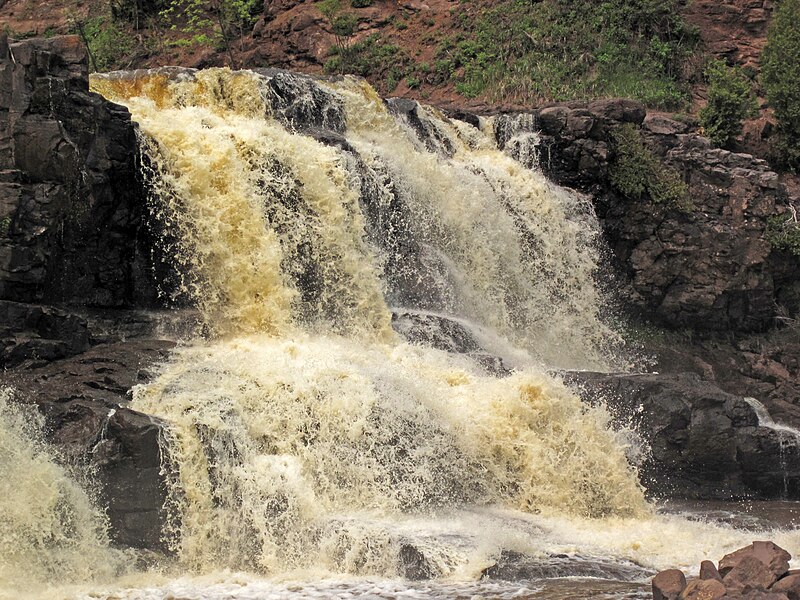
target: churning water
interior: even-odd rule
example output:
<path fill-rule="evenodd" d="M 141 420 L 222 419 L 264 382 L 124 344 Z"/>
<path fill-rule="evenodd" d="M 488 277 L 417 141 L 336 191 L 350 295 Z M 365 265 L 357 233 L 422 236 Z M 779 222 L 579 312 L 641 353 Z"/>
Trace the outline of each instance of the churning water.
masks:
<path fill-rule="evenodd" d="M 641 597 L 643 581 L 658 567 L 693 565 L 751 541 L 749 532 L 655 513 L 626 458 L 625 434 L 611 430 L 605 409 L 583 405 L 547 368 L 621 368 L 620 337 L 604 323 L 602 298 L 595 283 L 598 227 L 589 202 L 549 183 L 536 169 L 535 136 L 513 133 L 513 122 L 503 121 L 507 152 L 498 148 L 490 119 L 479 129 L 403 100 L 384 103 L 364 81 L 348 78 L 328 83 L 281 72 L 170 70 L 101 75 L 93 80 L 94 89 L 129 108 L 139 126 L 143 168 L 150 187 L 151 225 L 161 236 L 158 252 L 169 272 L 163 291 L 168 299 L 198 306 L 207 335 L 178 349 L 151 383 L 135 388 L 132 408 L 160 417 L 168 424 L 168 451 L 176 470 L 168 504 L 174 565 L 113 580 L 120 569 L 63 576 L 86 586 L 69 594 L 114 598 L 457 597 Z M 110 553 L 94 518 L 85 517 L 77 543 Z M 500 559 L 517 569 L 513 582 L 479 582 L 482 573 Z M 796 532 L 764 532 L 796 554 L 800 549 Z M 603 577 L 617 583 L 559 583 L 552 577 Z M 92 507 L 82 496 L 71 503 L 89 515 Z M 18 578 L 28 558 L 10 563 Z"/>

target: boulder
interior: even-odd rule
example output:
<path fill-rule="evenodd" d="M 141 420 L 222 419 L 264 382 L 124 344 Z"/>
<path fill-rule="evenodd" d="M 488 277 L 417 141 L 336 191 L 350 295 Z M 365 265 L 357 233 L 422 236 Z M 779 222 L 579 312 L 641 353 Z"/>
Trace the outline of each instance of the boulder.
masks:
<path fill-rule="evenodd" d="M 765 563 L 755 557 L 752 553 L 747 552 L 738 557 L 732 567 L 723 567 L 720 572 L 724 572 L 723 581 L 726 588 L 732 592 L 744 592 L 750 590 L 767 590 L 778 578 Z"/>
<path fill-rule="evenodd" d="M 687 585 L 686 578 L 682 571 L 675 569 L 669 569 L 658 573 L 652 580 L 653 600 L 678 600 Z"/>
<path fill-rule="evenodd" d="M 770 589 L 772 592 L 784 594 L 790 600 L 800 600 L 800 573 L 796 573 L 794 574 L 790 574 L 778 580 Z"/>
<path fill-rule="evenodd" d="M 722 577 L 719 572 L 717 568 L 712 561 L 706 560 L 701 562 L 699 575 L 699 579 L 704 580 L 714 580 L 722 582 Z"/>
<path fill-rule="evenodd" d="M 729 572 L 737 566 L 745 557 L 753 557 L 760 561 L 774 574 L 776 579 L 784 576 L 789 571 L 789 562 L 791 555 L 785 550 L 770 541 L 755 541 L 750 546 L 740 549 L 733 553 L 729 554 L 722 558 L 719 564 L 719 572 L 725 579 Z"/>
<path fill-rule="evenodd" d="M 697 579 L 690 582 L 679 596 L 680 600 L 718 600 L 724 597 L 727 593 L 726 586 L 720 581 L 713 579 Z"/>

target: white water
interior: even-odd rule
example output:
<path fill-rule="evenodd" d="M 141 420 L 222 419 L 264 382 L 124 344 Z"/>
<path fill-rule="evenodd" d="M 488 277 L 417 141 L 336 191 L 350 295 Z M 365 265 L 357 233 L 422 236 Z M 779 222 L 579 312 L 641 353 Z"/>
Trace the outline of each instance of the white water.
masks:
<path fill-rule="evenodd" d="M 587 566 L 612 578 L 643 580 L 652 569 L 677 566 L 690 568 L 750 542 L 752 533 L 655 514 L 625 457 L 625 435 L 612 431 L 604 408 L 587 408 L 545 368 L 613 368 L 620 338 L 602 321 L 603 301 L 594 284 L 597 226 L 590 206 L 498 150 L 485 132 L 446 120 L 433 109 L 419 108 L 432 139 L 418 136 L 411 121 L 392 115 L 370 87 L 352 78 L 320 87 L 346 114 L 345 150 L 298 133 L 279 121 L 286 110 L 273 111 L 265 78 L 249 73 L 212 70 L 171 78 L 159 73 L 95 79 L 94 87 L 129 108 L 140 127 L 155 191 L 152 206 L 165 235 L 162 243 L 182 278 L 164 294 L 191 300 L 199 308 L 210 337 L 181 347 L 150 384 L 135 388 L 133 407 L 168 421 L 169 452 L 180 471 L 168 507 L 174 519 L 176 563 L 164 572 L 140 573 L 109 586 L 89 572 L 71 579 L 90 580 L 85 597 L 154 598 L 344 597 L 348 594 L 456 597 L 466 592 L 536 597 L 536 585 L 474 583 L 505 549 L 520 552 L 552 568 L 553 554 L 568 555 L 566 572 Z M 406 343 L 390 329 L 390 304 L 416 314 L 453 318 L 490 351 L 498 351 L 515 372 L 504 378 L 490 377 L 472 358 Z M 762 532 L 794 553 L 800 552 L 797 532 Z M 435 579 L 429 588 L 401 581 L 416 567 Z M 298 101 L 312 103 L 310 91 Z"/>

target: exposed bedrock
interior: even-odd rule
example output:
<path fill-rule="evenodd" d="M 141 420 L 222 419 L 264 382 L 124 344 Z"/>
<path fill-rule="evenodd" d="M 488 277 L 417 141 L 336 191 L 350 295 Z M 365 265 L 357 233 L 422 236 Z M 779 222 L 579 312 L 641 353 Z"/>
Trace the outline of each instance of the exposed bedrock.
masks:
<path fill-rule="evenodd" d="M 775 324 L 775 318 L 798 312 L 798 257 L 774 249 L 765 236 L 769 217 L 788 211 L 791 200 L 775 172 L 762 160 L 712 147 L 707 139 L 689 132 L 688 125 L 659 115 L 647 115 L 643 106 L 630 100 L 606 100 L 584 105 L 558 105 L 535 110 L 526 119 L 516 115 L 501 115 L 495 128 L 498 141 L 503 146 L 525 129 L 541 132 L 536 146 L 541 167 L 556 182 L 591 194 L 621 275 L 630 283 L 629 303 L 642 314 L 671 327 L 686 327 L 715 331 L 761 331 Z M 677 171 L 689 189 L 690 208 L 683 210 L 653 201 L 646 193 L 640 198 L 628 198 L 613 186 L 611 175 L 616 153 L 612 133 L 623 124 L 639 125 L 642 137 L 652 152 Z"/>
<path fill-rule="evenodd" d="M 0 299 L 22 302 L 73 303 L 90 306 L 117 307 L 154 300 L 140 230 L 144 196 L 137 179 L 135 130 L 127 110 L 89 92 L 86 51 L 77 36 L 33 39 L 9 45 L 4 37 L 0 39 Z"/>
<path fill-rule="evenodd" d="M 656 497 L 698 499 L 727 498 L 800 498 L 800 438 L 797 433 L 761 422 L 752 401 L 725 392 L 694 374 L 607 374 L 584 372 L 565 373 L 565 381 L 577 388 L 583 399 L 589 402 L 606 402 L 617 424 L 631 427 L 644 439 L 649 450 L 640 468 L 641 481 Z"/>

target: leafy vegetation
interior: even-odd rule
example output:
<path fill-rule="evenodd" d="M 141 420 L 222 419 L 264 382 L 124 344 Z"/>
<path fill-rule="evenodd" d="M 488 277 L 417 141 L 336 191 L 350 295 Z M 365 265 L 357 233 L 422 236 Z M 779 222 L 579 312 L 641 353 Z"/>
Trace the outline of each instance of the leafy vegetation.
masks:
<path fill-rule="evenodd" d="M 73 20 L 73 26 L 86 45 L 90 60 L 92 70 L 102 72 L 124 67 L 122 60 L 131 53 L 134 47 L 134 40 L 107 15 L 100 15 L 86 20 Z"/>
<path fill-rule="evenodd" d="M 166 8 L 160 12 L 160 16 L 171 24 L 171 29 L 178 29 L 191 35 L 190 41 L 199 44 L 215 43 L 220 45 L 227 53 L 232 66 L 237 67 L 232 50 L 232 44 L 236 38 L 241 39 L 252 26 L 256 17 L 262 11 L 263 3 L 259 0 L 165 0 Z"/>
<path fill-rule="evenodd" d="M 638 128 L 633 124 L 626 124 L 617 128 L 613 133 L 613 141 L 614 156 L 610 168 L 610 178 L 613 185 L 628 198 L 639 199 L 647 196 L 654 202 L 687 211 L 691 209 L 688 187 L 677 172 L 666 165 L 647 147 Z"/>
<path fill-rule="evenodd" d="M 773 107 L 778 124 L 779 141 L 775 158 L 778 165 L 800 172 L 800 29 L 800 0 L 782 0 L 778 8 L 768 34 L 767 44 L 762 55 L 762 80 L 769 103 Z"/>
<path fill-rule="evenodd" d="M 371 6 L 373 2 L 373 0 L 351 0 L 351 6 L 354 8 L 365 8 Z"/>
<path fill-rule="evenodd" d="M 503 0 L 472 22 L 467 16 L 460 22 L 466 34 L 442 41 L 437 53 L 437 68 L 440 78 L 455 80 L 458 91 L 468 97 L 486 94 L 489 98 L 528 102 L 544 98 L 559 100 L 603 96 L 621 96 L 635 98 L 655 107 L 676 108 L 686 104 L 687 91 L 681 81 L 686 60 L 697 44 L 697 34 L 680 18 L 677 0 L 607 0 L 600 2 L 589 0 L 544 0 L 537 2 L 526 0 Z M 463 0 L 467 4 L 476 0 Z"/>
<path fill-rule="evenodd" d="M 723 61 L 715 60 L 710 62 L 705 72 L 709 82 L 708 95 L 708 104 L 699 112 L 700 122 L 706 135 L 716 145 L 726 148 L 742 131 L 742 123 L 744 119 L 756 115 L 758 107 L 752 89 L 751 83 L 739 67 L 730 67 Z"/>
<path fill-rule="evenodd" d="M 331 49 L 332 55 L 325 65 L 325 70 L 330 73 L 349 73 L 363 76 L 379 74 L 383 75 L 381 82 L 375 86 L 384 93 L 393 91 L 409 70 L 412 61 L 398 46 L 384 41 L 379 34 L 373 34 L 363 39 L 344 47 L 335 46 Z"/>
<path fill-rule="evenodd" d="M 792 211 L 785 215 L 776 215 L 768 219 L 765 237 L 774 248 L 784 250 L 790 252 L 796 256 L 800 257 L 800 223 L 798 223 L 796 212 Z"/>

